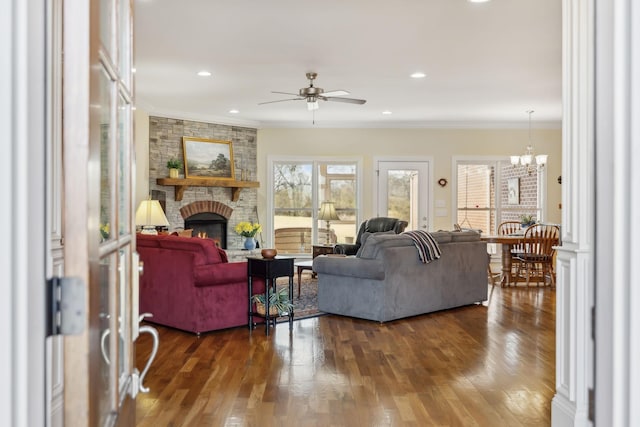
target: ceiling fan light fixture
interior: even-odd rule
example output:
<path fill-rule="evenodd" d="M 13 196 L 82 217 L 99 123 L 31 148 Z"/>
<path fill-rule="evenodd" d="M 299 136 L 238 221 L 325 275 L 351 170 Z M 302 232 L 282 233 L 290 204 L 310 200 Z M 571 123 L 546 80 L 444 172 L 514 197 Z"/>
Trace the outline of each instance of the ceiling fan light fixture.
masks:
<path fill-rule="evenodd" d="M 275 93 L 293 96 L 295 97 L 293 98 L 284 99 L 259 103 L 258 105 L 287 101 L 298 101 L 302 100 L 306 101 L 308 111 L 314 111 L 319 109 L 319 101 L 327 101 L 363 105 L 367 100 L 346 97 L 342 96 L 351 94 L 345 90 L 333 90 L 325 92 L 322 88 L 313 86 L 313 82 L 317 75 L 316 73 L 311 73 L 311 72 L 306 74 L 309 81 L 309 87 L 300 88 L 297 94 L 296 93 L 276 91 L 271 92 Z"/>

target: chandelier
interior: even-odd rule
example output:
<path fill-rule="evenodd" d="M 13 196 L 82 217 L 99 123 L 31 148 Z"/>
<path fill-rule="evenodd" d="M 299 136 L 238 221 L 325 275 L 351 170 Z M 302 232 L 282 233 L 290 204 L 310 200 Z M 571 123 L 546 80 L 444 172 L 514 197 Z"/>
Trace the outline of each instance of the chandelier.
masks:
<path fill-rule="evenodd" d="M 528 144 L 524 155 L 514 155 L 510 156 L 511 163 L 514 168 L 519 164 L 526 167 L 527 173 L 530 174 L 537 168 L 542 169 L 547 162 L 548 155 L 542 154 L 534 155 L 533 147 L 531 141 L 531 114 L 534 113 L 534 110 L 528 110 L 529 119 Z M 532 164 L 535 158 L 535 166 Z"/>

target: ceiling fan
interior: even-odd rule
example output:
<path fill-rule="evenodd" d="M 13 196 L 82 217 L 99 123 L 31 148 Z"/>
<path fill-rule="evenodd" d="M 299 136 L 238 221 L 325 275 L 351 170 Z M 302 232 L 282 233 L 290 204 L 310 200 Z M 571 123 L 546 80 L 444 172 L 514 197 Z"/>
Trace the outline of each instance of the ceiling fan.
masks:
<path fill-rule="evenodd" d="M 299 89 L 298 94 L 285 92 L 272 91 L 272 93 L 296 96 L 295 98 L 290 98 L 259 103 L 258 105 L 295 100 L 306 100 L 308 110 L 315 110 L 319 108 L 318 100 L 332 101 L 356 104 L 363 104 L 367 101 L 362 99 L 346 98 L 342 96 L 347 95 L 350 93 L 344 90 L 335 90 L 326 92 L 321 88 L 315 87 L 313 83 L 317 76 L 317 73 L 313 72 L 309 72 L 305 74 L 309 82 L 309 86 Z"/>

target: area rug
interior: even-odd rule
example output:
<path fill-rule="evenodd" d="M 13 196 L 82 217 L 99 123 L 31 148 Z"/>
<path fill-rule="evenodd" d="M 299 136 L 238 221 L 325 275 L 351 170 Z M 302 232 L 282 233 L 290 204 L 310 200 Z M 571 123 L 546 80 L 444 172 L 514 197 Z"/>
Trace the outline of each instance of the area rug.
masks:
<path fill-rule="evenodd" d="M 294 314 L 294 320 L 318 316 L 324 314 L 318 310 L 317 299 L 317 278 L 312 278 L 311 273 L 306 271 L 303 271 L 301 279 L 301 288 L 300 297 L 298 297 L 297 273 L 294 277 L 294 290 L 293 294 Z M 277 289 L 288 286 L 288 277 L 281 277 L 276 280 Z M 282 319 L 278 321 L 286 321 L 286 317 Z"/>

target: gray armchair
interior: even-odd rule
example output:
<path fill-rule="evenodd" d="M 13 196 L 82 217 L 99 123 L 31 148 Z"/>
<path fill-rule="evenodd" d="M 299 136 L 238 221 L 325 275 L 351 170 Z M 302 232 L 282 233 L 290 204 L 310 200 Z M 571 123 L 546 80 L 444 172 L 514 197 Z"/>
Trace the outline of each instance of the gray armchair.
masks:
<path fill-rule="evenodd" d="M 334 248 L 334 254 L 355 255 L 362 244 L 362 236 L 364 232 L 374 233 L 377 232 L 393 231 L 397 234 L 402 233 L 408 225 L 407 221 L 400 220 L 396 218 L 382 217 L 377 217 L 364 221 L 361 225 L 358 232 L 355 244 L 344 244 L 346 243 L 337 244 Z"/>

